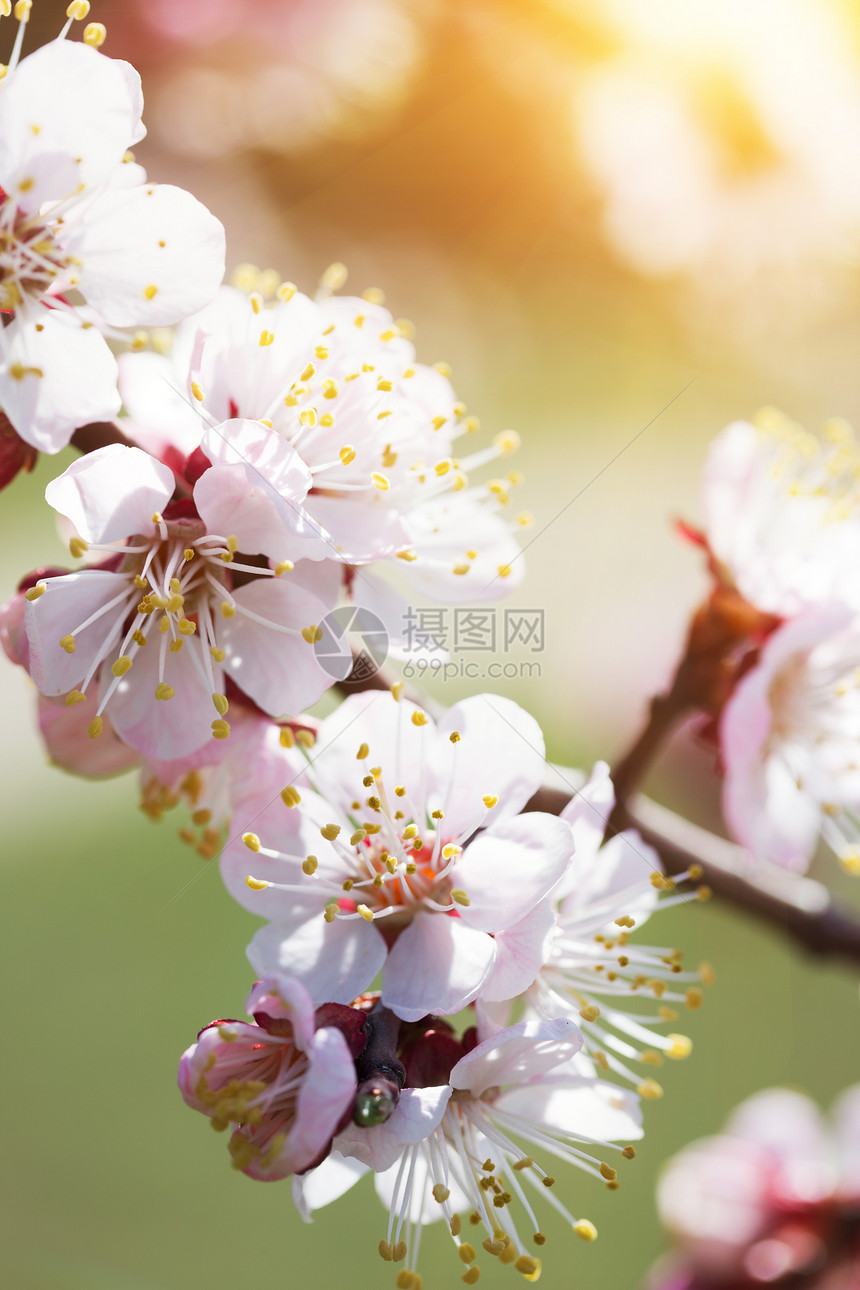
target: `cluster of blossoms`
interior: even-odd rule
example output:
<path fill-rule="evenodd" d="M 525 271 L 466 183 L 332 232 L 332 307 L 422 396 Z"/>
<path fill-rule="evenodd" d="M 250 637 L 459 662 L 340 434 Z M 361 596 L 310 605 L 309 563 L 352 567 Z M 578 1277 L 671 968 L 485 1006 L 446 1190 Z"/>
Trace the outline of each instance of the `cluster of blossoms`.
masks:
<path fill-rule="evenodd" d="M 749 1098 L 735 1110 L 722 1134 L 696 1142 L 682 1150 L 665 1168 L 658 1188 L 658 1204 L 663 1221 L 679 1247 L 653 1274 L 650 1290 L 752 1290 L 764 1284 L 778 1286 L 816 1285 L 823 1290 L 850 1290 L 860 1279 L 860 1085 L 841 1094 L 833 1110 L 833 1129 L 826 1125 L 816 1105 L 802 1094 L 784 1089 L 768 1089 Z"/>
<path fill-rule="evenodd" d="M 715 588 L 691 633 L 691 653 L 699 656 L 693 701 L 712 713 L 724 777 L 723 813 L 733 834 L 757 858 L 802 871 L 808 865 L 821 835 L 849 873 L 860 873 L 860 671 L 860 452 L 849 426 L 831 420 L 818 438 L 772 409 L 764 409 L 753 423 L 737 422 L 727 427 L 711 445 L 704 479 L 704 533 L 687 532 L 706 547 Z"/>
<path fill-rule="evenodd" d="M 185 836 L 207 860 L 219 853 L 227 891 L 264 920 L 247 951 L 258 978 L 246 1003 L 252 1021 L 220 1020 L 206 1027 L 180 1062 L 180 1087 L 187 1104 L 229 1129 L 232 1164 L 255 1179 L 294 1178 L 294 1200 L 305 1217 L 371 1169 L 390 1215 L 379 1253 L 397 1265 L 400 1290 L 421 1283 L 416 1269 L 422 1224 L 445 1219 L 471 1285 L 480 1275 L 470 1225 L 488 1253 L 535 1280 L 544 1238 L 531 1197 L 542 1194 L 585 1241 L 597 1232 L 556 1195 L 545 1165 L 552 1156 L 616 1188 L 611 1152 L 629 1158 L 641 1130 L 641 1099 L 661 1096 L 652 1068 L 690 1053 L 689 1039 L 660 1029 L 701 1002 L 700 980 L 671 948 L 627 943 L 655 907 L 689 899 L 662 875 L 657 855 L 633 832 L 607 831 L 614 793 L 604 764 L 560 816 L 525 810 L 545 776 L 544 740 L 534 720 L 510 700 L 484 695 L 463 701 L 437 723 L 401 687 L 351 695 L 321 723 L 305 711 L 351 669 L 331 664 L 335 609 L 370 612 L 397 654 L 405 604 L 395 583 L 445 602 L 485 600 L 518 584 L 523 567 L 515 534 L 532 517 L 508 514 L 519 472 L 473 477 L 518 447 L 513 431 L 464 453 L 457 442 L 480 428 L 454 394 L 447 368 L 417 361 L 408 323 L 394 320 L 377 292 L 341 297 L 345 269 L 331 265 L 314 300 L 273 274 L 245 266 L 223 287 L 224 230 L 188 193 L 150 183 L 126 149 L 142 138 L 140 82 L 132 68 L 99 53 L 105 28 L 89 23 L 81 45 L 66 38 L 90 5 L 73 0 L 61 38 L 21 59 L 29 3 L 19 2 L 19 34 L 0 93 L 0 389 L 3 485 L 40 452 L 55 453 L 71 442 L 83 454 L 46 487 L 77 567 L 35 569 L 0 612 L 2 646 L 38 687 L 40 724 L 52 760 L 81 775 L 141 771 L 144 807 L 154 817 L 183 799 L 192 810 Z"/>
<path fill-rule="evenodd" d="M 509 699 L 481 694 L 455 705 L 438 723 L 397 688 L 349 696 L 318 728 L 314 742 L 264 735 L 288 782 L 276 796 L 251 781 L 235 802 L 233 819 L 254 825 L 223 848 L 221 866 L 227 889 L 265 921 L 247 947 L 258 980 L 246 1005 L 254 1023 L 220 1020 L 205 1028 L 181 1061 L 180 1086 L 186 1101 L 230 1135 L 232 1164 L 255 1178 L 294 1177 L 293 1196 L 302 1215 L 338 1197 L 370 1170 L 389 1215 L 379 1254 L 397 1265 L 400 1290 L 420 1284 L 417 1261 L 423 1224 L 445 1220 L 471 1285 L 480 1276 L 476 1244 L 533 1280 L 545 1238 L 532 1198 L 543 1195 L 585 1241 L 595 1239 L 595 1227 L 558 1197 L 548 1167 L 554 1157 L 615 1188 L 618 1173 L 606 1156 L 632 1157 L 641 1131 L 641 1101 L 662 1095 L 653 1067 L 690 1054 L 690 1039 L 660 1028 L 701 1003 L 700 973 L 685 972 L 679 951 L 632 942 L 631 935 L 657 907 L 688 899 L 663 877 L 656 854 L 631 830 L 602 841 L 614 799 L 607 767 L 601 764 L 559 817 L 525 809 L 545 774 L 543 736 L 533 719 Z"/>

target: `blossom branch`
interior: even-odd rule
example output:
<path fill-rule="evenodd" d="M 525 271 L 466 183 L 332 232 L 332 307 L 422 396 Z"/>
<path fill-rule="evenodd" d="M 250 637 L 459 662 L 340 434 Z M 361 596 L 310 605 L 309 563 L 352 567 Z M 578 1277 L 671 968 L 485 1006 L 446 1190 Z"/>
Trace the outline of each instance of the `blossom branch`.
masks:
<path fill-rule="evenodd" d="M 115 422 L 105 421 L 89 423 L 76 429 L 72 435 L 70 442 L 82 455 L 90 453 L 111 444 L 118 444 L 128 447 L 133 446 L 132 441 L 123 433 Z"/>
<path fill-rule="evenodd" d="M 824 885 L 804 876 L 770 866 L 757 869 L 754 882 L 743 875 L 750 863 L 744 849 L 686 820 L 640 794 L 622 813 L 613 813 L 613 828 L 635 828 L 659 854 L 668 875 L 686 872 L 692 864 L 702 867 L 702 879 L 716 898 L 789 936 L 810 953 L 841 958 L 854 963 L 860 962 L 860 922 L 833 899 Z M 544 785 L 530 801 L 525 809 L 559 814 L 569 800 L 568 792 Z"/>

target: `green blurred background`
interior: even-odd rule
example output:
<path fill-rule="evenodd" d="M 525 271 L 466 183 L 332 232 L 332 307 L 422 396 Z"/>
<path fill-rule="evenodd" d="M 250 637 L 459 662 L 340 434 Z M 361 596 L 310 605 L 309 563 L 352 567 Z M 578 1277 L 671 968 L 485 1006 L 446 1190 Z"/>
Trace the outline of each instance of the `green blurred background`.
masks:
<path fill-rule="evenodd" d="M 540 680 L 496 682 L 542 721 L 552 758 L 574 766 L 617 756 L 638 728 L 648 696 L 665 682 L 705 580 L 696 555 L 672 534 L 672 518 L 699 516 L 698 483 L 706 443 L 726 422 L 771 402 L 813 427 L 834 414 L 858 420 L 860 200 L 860 13 L 837 0 L 709 3 L 704 0 L 428 0 L 182 1 L 103 0 L 90 15 L 108 25 L 107 53 L 132 59 L 143 73 L 150 137 L 136 152 L 153 178 L 189 186 L 228 226 L 228 260 L 272 267 L 310 293 L 329 261 L 346 262 L 352 289 L 381 286 L 395 315 L 414 320 L 420 358 L 450 362 L 457 391 L 491 434 L 510 425 L 522 433 L 520 507 L 534 512 L 526 583 L 508 603 L 547 614 Z M 367 1182 L 305 1228 L 293 1213 L 288 1185 L 260 1185 L 230 1170 L 224 1141 L 185 1108 L 174 1086 L 177 1057 L 210 1017 L 240 1015 L 251 977 L 242 953 L 255 921 L 228 901 L 217 878 L 175 836 L 181 819 L 154 825 L 137 812 L 135 781 L 80 783 L 47 766 L 34 726 L 34 693 L 21 672 L 0 669 L 4 722 L 3 952 L 8 962 L 2 1263 L 15 1290 L 209 1290 L 244 1280 L 266 1285 L 389 1285 L 393 1273 L 376 1260 L 385 1217 Z M 717 905 L 694 905 L 661 918 L 656 939 L 714 964 L 718 982 L 689 1024 L 693 1057 L 660 1073 L 666 1097 L 646 1107 L 647 1136 L 616 1194 L 565 1177 L 563 1198 L 600 1228 L 599 1242 L 586 1247 L 547 1216 L 543 1286 L 633 1290 L 662 1244 L 652 1193 L 660 1162 L 691 1138 L 717 1129 L 734 1103 L 765 1084 L 791 1083 L 826 1103 L 858 1075 L 857 974 L 794 954 L 785 940 Z M 65 558 L 41 493 L 71 456 L 64 453 L 3 494 L 2 586 L 10 591 L 25 569 Z M 655 796 L 719 828 L 711 753 L 682 735 L 651 777 Z M 420 1265 L 427 1285 L 452 1285 L 462 1271 L 442 1228 L 427 1230 Z M 28 48 L 58 30 L 64 5 L 36 0 Z M 485 687 L 460 680 L 434 687 L 443 703 Z M 815 872 L 858 899 L 826 857 Z M 518 1274 L 485 1264 L 482 1285 Z M 13 23 L 0 25 L 0 58 L 9 47 Z"/>

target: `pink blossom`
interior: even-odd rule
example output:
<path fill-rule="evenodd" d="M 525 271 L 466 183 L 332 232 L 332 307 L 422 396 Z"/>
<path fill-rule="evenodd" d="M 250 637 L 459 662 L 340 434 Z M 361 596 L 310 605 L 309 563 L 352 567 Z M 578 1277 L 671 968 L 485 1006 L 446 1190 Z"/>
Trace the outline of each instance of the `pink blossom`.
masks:
<path fill-rule="evenodd" d="M 153 760 L 172 760 L 193 754 L 211 739 L 228 737 L 226 676 L 271 717 L 286 717 L 313 703 L 332 682 L 312 650 L 316 626 L 336 600 L 338 579 L 334 571 L 283 560 L 281 545 L 302 531 L 302 473 L 291 473 L 288 447 L 277 441 L 274 454 L 263 454 L 269 474 L 281 479 L 282 492 L 276 493 L 258 469 L 247 463 L 213 465 L 201 474 L 188 497 L 172 502 L 176 480 L 171 470 L 139 449 L 111 445 L 78 460 L 47 488 L 47 501 L 72 520 L 80 536 L 70 543 L 75 554 L 97 549 L 105 557 L 103 565 L 44 579 L 26 593 L 27 668 L 43 695 L 65 697 L 70 706 L 84 700 L 94 680 L 99 692 L 89 730 L 92 738 L 100 734 L 106 710 L 118 737 Z M 240 422 L 234 431 L 238 442 L 247 444 L 250 464 L 266 427 Z M 269 558 L 250 564 L 241 553 Z M 288 502 L 288 488 L 295 487 L 295 502 Z"/>
<path fill-rule="evenodd" d="M 331 1010 L 318 1021 L 309 997 L 299 983 L 275 974 L 256 983 L 245 1005 L 255 1022 L 215 1021 L 201 1031 L 197 1041 L 184 1053 L 179 1066 L 179 1087 L 186 1104 L 208 1116 L 218 1131 L 233 1127 L 229 1148 L 234 1167 L 257 1179 L 273 1181 L 315 1166 L 327 1154 L 332 1138 L 354 1098 L 356 1084 L 353 1058 L 363 1045 L 360 1014 L 344 1009 L 349 1016 L 330 1025 Z"/>
<path fill-rule="evenodd" d="M 382 969 L 382 1002 L 403 1019 L 457 1012 L 485 988 L 506 949 L 503 934 L 543 904 L 571 862 L 572 840 L 567 824 L 543 813 L 518 814 L 539 785 L 544 765 L 543 739 L 535 721 L 511 701 L 492 695 L 474 697 L 454 706 L 438 724 L 411 703 L 380 693 L 351 696 L 322 725 L 307 774 L 273 804 L 251 802 L 244 810 L 254 829 L 224 851 L 221 869 L 230 892 L 247 907 L 271 921 L 257 933 L 248 951 L 256 971 L 288 970 L 328 998 L 346 1002 L 365 989 Z M 541 957 L 521 947 L 521 958 L 507 971 L 510 987 L 527 988 Z M 546 943 L 541 929 L 534 930 L 540 946 Z"/>

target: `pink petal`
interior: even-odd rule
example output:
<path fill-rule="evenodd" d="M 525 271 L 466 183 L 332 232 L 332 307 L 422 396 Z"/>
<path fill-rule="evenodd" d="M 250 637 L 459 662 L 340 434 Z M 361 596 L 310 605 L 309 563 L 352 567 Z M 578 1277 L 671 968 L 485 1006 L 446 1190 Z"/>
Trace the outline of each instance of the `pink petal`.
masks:
<path fill-rule="evenodd" d="M 455 1089 L 467 1089 L 476 1097 L 490 1087 L 518 1084 L 551 1071 L 570 1059 L 582 1046 L 582 1036 L 576 1025 L 570 1020 L 561 1019 L 552 1021 L 529 1021 L 517 1023 L 480 1044 L 457 1063 L 451 1071 L 450 1082 Z"/>
<path fill-rule="evenodd" d="M 151 534 L 153 530 L 153 514 L 163 510 L 173 493 L 175 484 L 173 471 L 141 449 L 111 444 L 78 458 L 59 477 L 48 484 L 45 494 L 48 503 L 72 522 L 79 535 L 88 542 L 109 543 L 137 534 Z"/>
<path fill-rule="evenodd" d="M 239 686 L 265 711 L 274 717 L 292 716 L 311 706 L 334 682 L 334 677 L 321 666 L 313 646 L 301 634 L 302 629 L 319 623 L 335 602 L 339 581 L 339 569 L 328 564 L 320 566 L 303 562 L 279 578 L 258 579 L 239 588 L 233 595 L 240 611 L 220 626 L 218 642 L 227 654 L 224 666 Z M 280 632 L 242 615 L 244 608 L 272 623 L 290 628 L 291 634 Z"/>
<path fill-rule="evenodd" d="M 360 919 L 350 920 L 336 919 L 329 925 L 318 912 L 312 920 L 287 927 L 271 923 L 258 930 L 248 947 L 247 954 L 253 968 L 260 973 L 283 972 L 304 983 L 316 1007 L 325 1002 L 349 1003 L 368 988 L 384 963 L 386 955 L 385 942 L 376 928 Z"/>
<path fill-rule="evenodd" d="M 491 937 L 464 926 L 460 920 L 441 914 L 425 912 L 417 914 L 412 923 L 401 932 L 390 951 L 383 974 L 382 1002 L 404 1020 L 413 1021 L 431 1013 L 449 1015 L 460 1011 L 481 989 L 489 977 L 495 958 L 495 946 Z"/>
<path fill-rule="evenodd" d="M 511 927 L 495 934 L 496 960 L 493 973 L 481 992 L 481 1002 L 510 1000 L 521 994 L 532 984 L 551 952 L 556 930 L 556 918 L 552 900 L 545 899 L 539 902 L 525 918 Z"/>
<path fill-rule="evenodd" d="M 254 985 L 246 1001 L 246 1012 L 253 1017 L 262 1012 L 271 1018 L 291 1021 L 295 1045 L 303 1052 L 310 1052 L 315 1031 L 315 1008 L 307 992 L 299 981 L 280 973 L 266 975 Z"/>
<path fill-rule="evenodd" d="M 548 894 L 567 870 L 572 854 L 570 827 L 556 817 L 536 811 L 494 824 L 469 844 L 457 862 L 454 872 L 454 884 L 466 891 L 470 904 L 459 911 L 462 920 L 467 926 L 487 932 L 496 932 L 514 926 Z"/>
<path fill-rule="evenodd" d="M 343 1035 L 335 1028 L 323 1028 L 314 1034 L 310 1054 L 310 1065 L 297 1099 L 295 1119 L 286 1141 L 284 1154 L 289 1165 L 289 1172 L 300 1172 L 315 1161 L 332 1137 L 338 1124 L 354 1098 L 356 1087 L 355 1067 Z"/>
<path fill-rule="evenodd" d="M 103 570 L 85 570 L 47 579 L 45 592 L 37 600 L 25 602 L 25 620 L 30 653 L 29 670 L 34 683 L 46 695 L 57 697 L 78 686 L 92 666 L 107 636 L 111 634 L 118 643 L 121 628 L 121 605 L 77 635 L 75 652 L 68 654 L 60 645 L 61 638 L 73 633 L 77 627 L 129 587 L 127 576 Z"/>
<path fill-rule="evenodd" d="M 189 638 L 180 653 L 166 653 L 164 679 L 176 692 L 171 699 L 164 701 L 154 698 L 159 679 L 159 645 L 162 638 L 153 634 L 146 645 L 135 653 L 132 669 L 123 676 L 109 701 L 108 710 L 114 727 L 121 738 L 148 757 L 163 761 L 183 757 L 212 742 L 212 722 L 218 715 L 213 705 L 212 692 L 198 670 L 192 654 L 197 645 L 196 638 Z M 113 681 L 110 657 L 103 667 L 99 685 L 103 688 Z M 216 668 L 215 687 L 220 694 L 223 688 Z"/>

